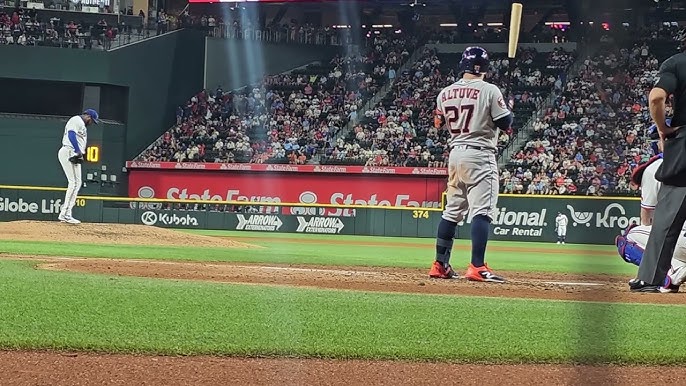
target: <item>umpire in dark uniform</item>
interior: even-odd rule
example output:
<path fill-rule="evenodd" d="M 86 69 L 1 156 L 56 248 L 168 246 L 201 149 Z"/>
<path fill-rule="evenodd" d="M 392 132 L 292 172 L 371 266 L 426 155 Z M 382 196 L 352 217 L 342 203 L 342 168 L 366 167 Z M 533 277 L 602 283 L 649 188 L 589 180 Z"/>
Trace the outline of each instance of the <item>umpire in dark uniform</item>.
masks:
<path fill-rule="evenodd" d="M 663 163 L 656 172 L 656 179 L 662 182 L 654 215 L 652 228 L 638 272 L 638 277 L 629 282 L 630 290 L 637 292 L 670 292 L 671 283 L 665 281 L 675 247 L 686 219 L 686 127 L 686 56 L 682 41 L 682 52 L 671 57 L 664 61 L 659 70 L 658 79 L 649 96 L 649 107 L 651 116 L 655 123 L 663 146 Z M 666 101 L 671 94 L 674 98 L 673 104 L 674 115 L 671 121 L 671 127 L 666 124 Z"/>

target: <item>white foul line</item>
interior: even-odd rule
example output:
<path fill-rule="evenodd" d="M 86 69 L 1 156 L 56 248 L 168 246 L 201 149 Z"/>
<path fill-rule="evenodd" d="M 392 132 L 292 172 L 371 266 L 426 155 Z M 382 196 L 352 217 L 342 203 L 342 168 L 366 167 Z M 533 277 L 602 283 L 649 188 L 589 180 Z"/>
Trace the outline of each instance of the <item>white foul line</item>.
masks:
<path fill-rule="evenodd" d="M 380 274 L 376 272 L 354 271 L 339 270 L 327 269 L 318 269 L 304 268 L 282 267 L 278 267 L 262 266 L 261 269 L 270 270 L 292 271 L 299 272 L 314 272 L 327 273 L 349 275 L 364 275 L 377 276 Z"/>

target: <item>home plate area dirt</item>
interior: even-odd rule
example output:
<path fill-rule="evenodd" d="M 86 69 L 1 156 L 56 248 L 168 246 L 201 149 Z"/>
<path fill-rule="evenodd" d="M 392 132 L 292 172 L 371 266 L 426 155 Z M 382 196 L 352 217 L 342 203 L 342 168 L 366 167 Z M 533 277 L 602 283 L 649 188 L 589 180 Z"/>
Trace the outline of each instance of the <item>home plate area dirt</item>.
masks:
<path fill-rule="evenodd" d="M 553 299 L 560 300 L 686 304 L 686 297 L 681 294 L 638 294 L 629 292 L 626 283 L 626 278 L 600 275 L 547 274 L 543 277 L 538 273 L 506 272 L 510 282 L 503 284 L 474 283 L 462 279 L 452 280 L 433 280 L 428 278 L 427 270 L 417 269 L 361 267 L 339 267 L 304 265 L 252 264 L 187 262 L 117 259 L 101 259 L 34 257 L 38 269 L 166 279 L 211 281 L 216 282 L 313 287 L 348 290 L 476 296 Z"/>
<path fill-rule="evenodd" d="M 516 365 L 467 364 L 417 362 L 303 359 L 281 358 L 167 357 L 43 351 L 0 351 L 0 385 L 253 385 L 545 385 L 621 385 L 686 384 L 686 373 L 679 367 L 622 367 L 520 364 Z M 309 265 L 213 263 L 142 260 L 70 258 L 0 254 L 0 258 L 31 260 L 37 269 L 162 279 L 240 283 L 381 292 L 455 295 L 619 302 L 686 304 L 686 295 L 633 294 L 627 291 L 626 278 L 601 275 L 540 274 L 523 272 L 506 272 L 510 283 L 499 285 L 468 282 L 460 279 L 436 281 L 427 278 L 427 269 L 313 266 Z M 109 224 L 89 224 L 89 229 L 69 227 L 63 224 L 24 221 L 0 224 L 0 239 L 60 241 L 76 235 L 80 242 L 146 245 L 184 245 L 261 248 L 230 239 L 201 236 L 152 227 Z"/>

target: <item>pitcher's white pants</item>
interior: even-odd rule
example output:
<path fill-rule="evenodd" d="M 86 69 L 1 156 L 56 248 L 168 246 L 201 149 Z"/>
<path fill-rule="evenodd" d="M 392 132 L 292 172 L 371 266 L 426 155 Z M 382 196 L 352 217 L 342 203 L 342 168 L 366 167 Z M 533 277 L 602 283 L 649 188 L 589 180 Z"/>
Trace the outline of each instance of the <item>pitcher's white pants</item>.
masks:
<path fill-rule="evenodd" d="M 76 202 L 78 193 L 82 184 L 82 177 L 81 164 L 75 164 L 69 161 L 69 158 L 76 154 L 70 147 L 63 146 L 58 152 L 58 159 L 67 178 L 68 184 L 63 205 L 62 206 L 60 214 L 64 216 L 72 217 L 72 210 Z"/>

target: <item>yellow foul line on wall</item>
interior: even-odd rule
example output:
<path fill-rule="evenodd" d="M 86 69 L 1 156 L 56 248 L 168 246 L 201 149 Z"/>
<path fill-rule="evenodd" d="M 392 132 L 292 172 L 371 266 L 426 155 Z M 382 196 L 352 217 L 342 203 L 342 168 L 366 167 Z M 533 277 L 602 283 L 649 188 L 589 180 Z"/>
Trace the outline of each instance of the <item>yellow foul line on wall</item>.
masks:
<path fill-rule="evenodd" d="M 311 204 L 299 203 L 265 202 L 229 201 L 207 200 L 175 199 L 145 198 L 122 197 L 110 196 L 79 196 L 80 199 L 99 201 L 124 202 L 170 203 L 210 204 L 219 205 L 252 205 L 286 207 L 340 208 L 345 209 L 377 209 L 419 211 L 439 212 L 443 210 L 443 203 L 446 195 L 445 191 L 442 195 L 441 207 L 437 208 L 404 206 L 363 205 L 359 204 Z M 595 196 L 548 195 L 499 194 L 499 197 L 515 198 L 520 199 L 571 199 L 594 200 L 629 200 L 640 201 L 639 197 Z M 6 185 L 0 185 L 0 189 L 38 191 L 66 191 L 66 188 L 33 186 Z"/>
<path fill-rule="evenodd" d="M 191 199 L 172 199 L 150 198 L 140 198 L 109 196 L 86 196 L 78 196 L 79 199 L 99 201 L 126 202 L 165 203 L 213 204 L 214 205 L 239 205 L 262 206 L 287 207 L 337 208 L 344 209 L 377 209 L 398 210 L 415 211 L 438 212 L 443 211 L 443 207 L 435 208 L 425 207 L 403 206 L 366 205 L 358 204 L 315 204 L 274 202 L 240 201 L 199 200 Z M 66 188 L 26 186 L 0 185 L 0 189 L 35 191 L 66 191 Z"/>

